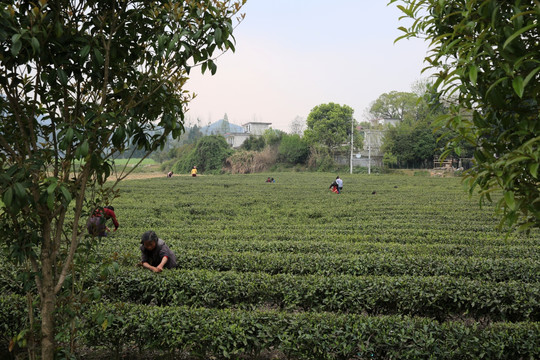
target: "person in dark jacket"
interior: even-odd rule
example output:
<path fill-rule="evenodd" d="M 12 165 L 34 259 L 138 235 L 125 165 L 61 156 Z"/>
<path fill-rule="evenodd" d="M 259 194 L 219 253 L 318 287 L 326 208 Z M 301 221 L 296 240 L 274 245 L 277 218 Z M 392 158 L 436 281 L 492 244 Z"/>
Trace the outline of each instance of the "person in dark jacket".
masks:
<path fill-rule="evenodd" d="M 155 232 L 150 230 L 145 232 L 142 236 L 140 249 L 141 251 L 141 265 L 146 268 L 154 272 L 161 272 L 165 268 L 171 269 L 176 267 L 176 256 L 165 243 L 162 239 L 158 238 Z"/>
<path fill-rule="evenodd" d="M 106 225 L 107 220 L 111 219 L 115 227 L 114 232 L 118 229 L 119 225 L 118 221 L 117 221 L 113 206 L 106 206 L 102 208 L 97 208 L 92 214 L 88 220 L 86 226 L 89 234 L 91 235 L 100 237 L 107 236 L 107 233 L 111 231 Z"/>

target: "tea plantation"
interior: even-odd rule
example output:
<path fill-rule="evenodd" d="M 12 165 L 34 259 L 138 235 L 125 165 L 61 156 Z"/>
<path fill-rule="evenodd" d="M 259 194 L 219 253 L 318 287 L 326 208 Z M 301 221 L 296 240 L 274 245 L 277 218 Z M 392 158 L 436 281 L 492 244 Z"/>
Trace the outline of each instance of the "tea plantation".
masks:
<path fill-rule="evenodd" d="M 295 359 L 540 359 L 540 231 L 527 234 L 497 232 L 493 205 L 478 206 L 478 197 L 469 198 L 458 178 L 339 174 L 344 180 L 344 193 L 337 195 L 327 189 L 337 174 L 307 173 L 266 174 L 160 178 L 122 182 L 120 197 L 113 202 L 121 227 L 89 251 L 82 251 L 77 260 L 80 281 L 65 288 L 80 286 L 92 293 L 75 305 L 80 315 L 71 319 L 72 333 L 63 335 L 66 342 L 75 339 L 82 358 L 98 353 L 149 353 L 172 358 Z M 24 291 L 11 281 L 14 269 L 1 259 L 0 332 L 5 332 L 2 341 L 7 341 L 26 326 Z M 145 230 L 154 230 L 177 255 L 179 268 L 156 274 L 135 266 L 140 257 L 139 240 Z M 273 176 L 277 183 L 265 183 L 267 176 Z"/>

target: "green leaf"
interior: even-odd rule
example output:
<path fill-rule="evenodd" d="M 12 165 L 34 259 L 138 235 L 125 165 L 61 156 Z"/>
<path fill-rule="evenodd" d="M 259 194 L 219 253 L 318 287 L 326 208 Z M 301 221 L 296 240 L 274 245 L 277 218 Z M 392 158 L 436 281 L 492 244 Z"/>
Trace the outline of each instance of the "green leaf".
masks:
<path fill-rule="evenodd" d="M 60 190 L 65 199 L 68 204 L 70 203 L 72 199 L 71 195 L 65 186 L 60 186 Z"/>
<path fill-rule="evenodd" d="M 514 78 L 512 83 L 514 90 L 519 97 L 522 98 L 524 90 L 524 86 L 523 79 L 521 76 L 516 76 L 518 77 Z"/>
<path fill-rule="evenodd" d="M 65 72 L 62 68 L 59 68 L 57 72 L 59 79 L 60 83 L 65 86 L 66 84 L 67 86 L 68 78 Z"/>
<path fill-rule="evenodd" d="M 11 50 L 11 52 L 13 56 L 17 56 L 19 53 L 22 47 L 22 43 L 21 41 L 17 41 L 13 43 Z"/>
<path fill-rule="evenodd" d="M 514 211 L 516 206 L 514 194 L 512 191 L 506 191 L 504 194 L 504 198 L 507 205 L 510 210 Z"/>
<path fill-rule="evenodd" d="M 39 53 L 40 47 L 40 45 L 38 39 L 36 37 L 32 37 L 31 42 L 31 44 L 33 51 L 34 54 Z"/>
<path fill-rule="evenodd" d="M 477 66 L 473 65 L 472 65 L 469 70 L 469 76 L 471 83 L 475 86 L 476 86 L 478 71 L 478 70 Z"/>
<path fill-rule="evenodd" d="M 209 60 L 208 63 L 208 67 L 210 70 L 212 75 L 216 75 L 215 74 L 217 70 L 217 67 L 215 63 L 211 60 Z"/>
<path fill-rule="evenodd" d="M 513 164 L 517 162 L 525 161 L 526 160 L 530 160 L 530 157 L 526 156 L 518 156 L 516 157 L 511 159 L 506 162 L 505 163 L 506 166 Z"/>
<path fill-rule="evenodd" d="M 63 34 L 63 26 L 61 22 L 55 22 L 55 34 L 58 38 L 62 36 Z"/>
<path fill-rule="evenodd" d="M 56 181 L 52 182 L 47 188 L 47 192 L 49 195 L 53 193 L 54 193 L 55 190 L 58 185 Z"/>
<path fill-rule="evenodd" d="M 505 80 L 507 80 L 507 77 L 502 77 L 504 78 L 501 78 L 494 82 L 489 88 L 486 93 L 486 96 L 491 92 L 494 87 L 500 83 Z"/>
<path fill-rule="evenodd" d="M 175 34 L 171 40 L 168 45 L 168 51 L 172 51 L 175 47 L 179 39 L 179 35 L 177 34 Z"/>
<path fill-rule="evenodd" d="M 11 187 L 5 191 L 5 192 L 3 196 L 3 201 L 6 207 L 9 208 L 11 205 L 13 197 L 13 191 Z"/>
<path fill-rule="evenodd" d="M 64 138 L 65 141 L 69 143 L 71 143 L 74 135 L 74 131 L 73 128 L 68 128 L 66 131 Z"/>
<path fill-rule="evenodd" d="M 533 163 L 529 165 L 529 170 L 531 174 L 534 178 L 537 178 L 538 174 L 539 163 Z"/>
<path fill-rule="evenodd" d="M 15 193 L 15 195 L 19 198 L 23 199 L 26 197 L 26 193 L 25 189 L 21 183 L 15 183 L 13 186 Z"/>
<path fill-rule="evenodd" d="M 533 28 L 538 26 L 538 25 L 535 21 L 535 23 L 529 25 L 525 27 L 520 29 L 513 34 L 507 39 L 503 45 L 503 49 L 505 49 L 507 45 L 511 42 L 517 37 L 523 33 Z"/>
<path fill-rule="evenodd" d="M 523 86 L 526 87 L 529 82 L 535 74 L 539 71 L 540 71 L 540 67 L 537 67 L 528 74 L 525 78 L 523 82 Z"/>
<path fill-rule="evenodd" d="M 81 145 L 81 156 L 83 157 L 87 156 L 87 155 L 89 151 L 89 145 L 88 140 L 84 140 L 84 141 Z"/>
<path fill-rule="evenodd" d="M 94 54 L 95 58 L 100 66 L 101 65 L 104 63 L 104 59 L 103 56 L 99 50 L 100 49 L 95 48 L 94 50 Z"/>
<path fill-rule="evenodd" d="M 214 37 L 215 41 L 217 44 L 221 44 L 222 42 L 222 32 L 220 28 L 216 28 L 214 33 Z"/>
<path fill-rule="evenodd" d="M 91 47 L 90 45 L 86 45 L 81 49 L 80 54 L 81 59 L 83 59 L 84 60 L 88 55 L 91 49 Z"/>
<path fill-rule="evenodd" d="M 409 17 L 413 17 L 413 15 L 414 15 L 410 9 L 408 9 L 401 5 L 397 5 L 398 10 L 399 9 Z"/>

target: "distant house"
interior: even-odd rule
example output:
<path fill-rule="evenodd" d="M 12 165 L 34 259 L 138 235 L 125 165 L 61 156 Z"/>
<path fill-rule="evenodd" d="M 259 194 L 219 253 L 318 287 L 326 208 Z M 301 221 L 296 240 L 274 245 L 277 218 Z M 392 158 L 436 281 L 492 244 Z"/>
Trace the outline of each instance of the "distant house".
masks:
<path fill-rule="evenodd" d="M 231 147 L 236 148 L 240 147 L 248 137 L 253 136 L 259 136 L 263 135 L 266 130 L 270 127 L 271 123 L 255 122 L 249 122 L 242 125 L 244 132 L 233 132 L 225 134 L 224 136 Z"/>
<path fill-rule="evenodd" d="M 381 156 L 383 155 L 381 151 L 382 142 L 384 135 L 384 131 L 379 130 L 375 130 L 365 129 L 363 132 L 364 139 L 363 142 L 363 151 L 366 152 L 370 151 L 372 156 Z"/>
<path fill-rule="evenodd" d="M 401 121 L 400 119 L 392 118 L 378 118 L 371 121 L 374 126 L 379 125 L 386 125 L 397 126 Z"/>
<path fill-rule="evenodd" d="M 250 134 L 246 133 L 229 133 L 224 135 L 225 139 L 226 139 L 228 144 L 233 148 L 237 148 L 241 146 L 246 139 L 249 138 Z"/>
<path fill-rule="evenodd" d="M 249 133 L 250 135 L 254 135 L 258 136 L 263 135 L 264 132 L 268 129 L 271 124 L 272 123 L 256 122 L 249 122 L 247 123 L 242 125 L 243 128 L 245 133 Z"/>
<path fill-rule="evenodd" d="M 387 125 L 396 126 L 402 121 L 400 119 L 390 118 L 384 118 L 380 120 L 383 125 Z"/>

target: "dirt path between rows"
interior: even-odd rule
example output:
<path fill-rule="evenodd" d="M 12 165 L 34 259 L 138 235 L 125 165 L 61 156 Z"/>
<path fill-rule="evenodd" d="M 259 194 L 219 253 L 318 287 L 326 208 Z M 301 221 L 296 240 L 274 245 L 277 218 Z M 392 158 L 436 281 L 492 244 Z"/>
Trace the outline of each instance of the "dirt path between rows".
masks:
<path fill-rule="evenodd" d="M 126 177 L 123 181 L 130 180 L 141 180 L 146 179 L 157 178 L 161 177 L 165 178 L 167 175 L 163 173 L 157 172 L 151 172 L 149 173 L 133 173 Z M 172 176 L 175 177 L 191 177 L 191 175 L 190 174 L 186 174 L 178 175 L 176 174 Z M 109 179 L 111 180 L 115 180 L 112 175 Z M 196 176 L 200 176 L 202 175 L 198 175 Z"/>
<path fill-rule="evenodd" d="M 154 178 L 161 177 L 166 177 L 166 174 L 161 173 L 157 172 L 154 172 L 150 173 L 133 173 L 131 174 L 123 180 L 137 180 Z"/>

